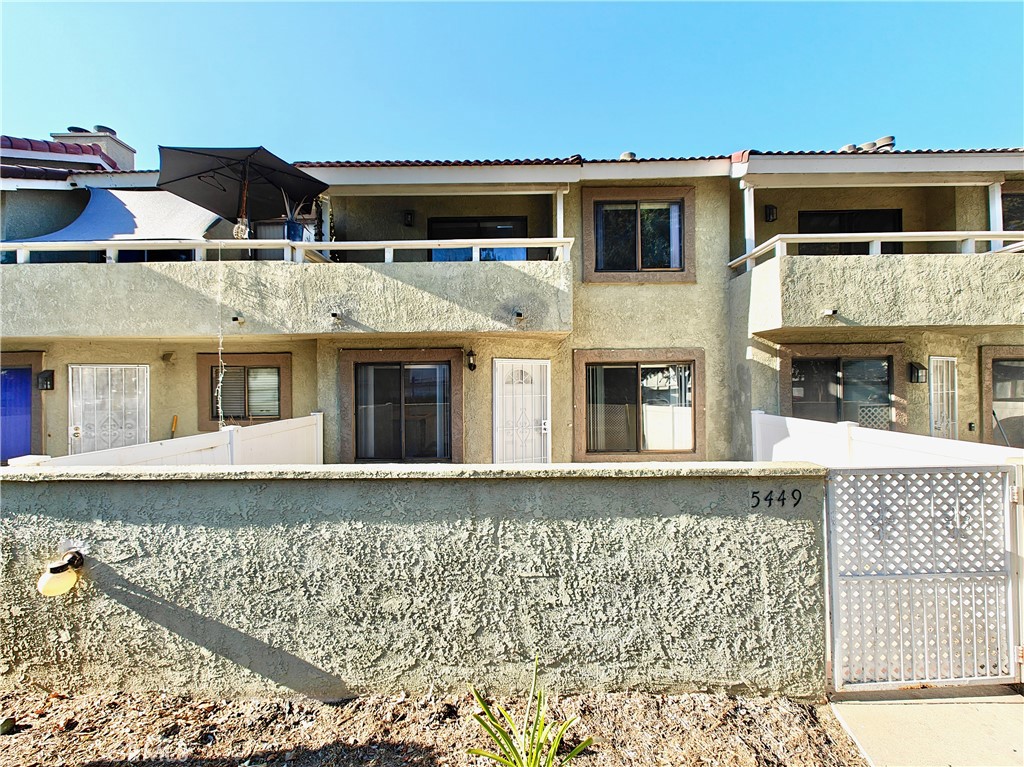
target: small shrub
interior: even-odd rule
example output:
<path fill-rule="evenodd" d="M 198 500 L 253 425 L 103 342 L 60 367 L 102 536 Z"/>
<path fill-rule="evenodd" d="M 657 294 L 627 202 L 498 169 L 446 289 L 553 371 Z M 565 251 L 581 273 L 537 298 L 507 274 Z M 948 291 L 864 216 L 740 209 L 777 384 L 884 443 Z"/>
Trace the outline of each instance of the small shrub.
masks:
<path fill-rule="evenodd" d="M 563 767 L 594 742 L 588 738 L 570 751 L 565 757 L 559 758 L 557 753 L 567 730 L 577 720 L 573 718 L 565 721 L 547 721 L 547 701 L 543 690 L 537 687 L 538 664 L 535 660 L 532 684 L 521 727 L 517 725 L 511 715 L 500 706 L 490 707 L 474 686 L 469 687 L 482 713 L 473 715 L 497 748 L 497 753 L 479 749 L 470 749 L 468 754 L 481 756 L 505 767 Z"/>

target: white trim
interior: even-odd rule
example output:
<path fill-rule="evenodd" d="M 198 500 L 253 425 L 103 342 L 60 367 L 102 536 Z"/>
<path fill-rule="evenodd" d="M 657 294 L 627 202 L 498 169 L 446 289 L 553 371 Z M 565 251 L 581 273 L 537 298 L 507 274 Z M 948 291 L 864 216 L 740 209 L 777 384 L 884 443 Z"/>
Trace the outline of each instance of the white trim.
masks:
<path fill-rule="evenodd" d="M 497 166 L 410 166 L 388 167 L 310 167 L 300 166 L 300 170 L 331 186 L 412 185 L 416 187 L 433 184 L 461 185 L 466 184 L 563 184 L 578 181 L 580 176 L 580 167 L 576 165 L 518 165 Z"/>
<path fill-rule="evenodd" d="M 1004 227 L 1002 200 L 1002 186 L 999 182 L 988 185 L 989 225 L 990 231 L 1002 231 Z M 992 250 L 998 250 L 1003 247 L 1003 240 L 993 240 L 991 243 Z"/>
<path fill-rule="evenodd" d="M 45 189 L 72 190 L 77 187 L 68 181 L 51 180 L 41 179 L 26 179 L 4 178 L 0 182 L 0 191 L 15 191 L 31 189 Z"/>
<path fill-rule="evenodd" d="M 729 177 L 731 169 L 731 161 L 727 158 L 702 160 L 672 160 L 635 162 L 628 161 L 616 162 L 584 163 L 580 180 L 586 181 L 609 180 L 641 180 L 671 178 Z"/>
<path fill-rule="evenodd" d="M 71 171 L 70 182 L 72 186 L 86 186 L 100 188 L 156 188 L 159 175 L 159 171 L 139 171 L 104 173 L 77 173 Z"/>
<path fill-rule="evenodd" d="M 744 205 L 743 210 L 744 237 L 745 245 L 745 254 L 749 256 L 754 250 L 756 246 L 756 225 L 755 210 L 754 187 L 746 185 L 743 188 L 743 201 Z M 753 258 L 746 262 L 746 271 L 752 270 L 755 262 Z"/>
<path fill-rule="evenodd" d="M 995 173 L 1020 172 L 1024 164 L 1024 151 L 1008 152 L 988 152 L 915 154 L 877 153 L 818 155 L 749 155 L 746 175 L 766 174 L 877 173 L 969 173 L 990 172 Z"/>
<path fill-rule="evenodd" d="M 499 184 L 400 184 L 332 185 L 324 194 L 331 197 L 350 196 L 368 197 L 379 196 L 475 196 L 526 195 L 554 195 L 560 190 L 565 191 L 567 184 L 509 183 Z"/>

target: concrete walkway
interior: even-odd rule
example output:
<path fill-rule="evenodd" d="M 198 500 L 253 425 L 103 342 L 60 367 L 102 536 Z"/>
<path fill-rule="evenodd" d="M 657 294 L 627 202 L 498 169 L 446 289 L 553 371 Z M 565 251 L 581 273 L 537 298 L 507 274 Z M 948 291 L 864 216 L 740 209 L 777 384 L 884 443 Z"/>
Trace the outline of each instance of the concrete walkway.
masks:
<path fill-rule="evenodd" d="M 880 693 L 848 693 L 834 697 L 832 707 L 840 721 L 857 743 L 873 767 L 1022 767 L 1024 763 L 1024 698 L 1007 686 L 940 688 Z"/>

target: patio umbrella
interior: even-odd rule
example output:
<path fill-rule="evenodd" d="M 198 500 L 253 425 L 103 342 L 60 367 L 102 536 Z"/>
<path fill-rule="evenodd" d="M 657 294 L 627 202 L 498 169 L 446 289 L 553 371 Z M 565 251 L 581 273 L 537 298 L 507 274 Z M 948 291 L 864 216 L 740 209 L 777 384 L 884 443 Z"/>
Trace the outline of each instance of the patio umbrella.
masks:
<path fill-rule="evenodd" d="M 301 206 L 312 202 L 328 186 L 263 148 L 174 148 L 160 146 L 161 167 L 157 186 L 217 214 L 226 220 L 236 223 L 236 237 L 247 237 L 249 221 L 272 219 L 283 215 L 290 220 Z"/>

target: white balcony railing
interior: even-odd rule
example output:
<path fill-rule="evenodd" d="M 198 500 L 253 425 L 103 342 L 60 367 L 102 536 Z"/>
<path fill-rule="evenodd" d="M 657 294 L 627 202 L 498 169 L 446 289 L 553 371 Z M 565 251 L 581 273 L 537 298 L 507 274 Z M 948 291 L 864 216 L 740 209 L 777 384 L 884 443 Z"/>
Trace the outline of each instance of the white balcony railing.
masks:
<path fill-rule="evenodd" d="M 145 241 L 114 240 L 63 242 L 0 242 L 0 251 L 15 252 L 17 264 L 30 263 L 31 252 L 103 252 L 107 263 L 118 263 L 120 251 L 193 250 L 195 261 L 216 260 L 219 250 L 279 250 L 283 261 L 299 263 L 307 262 L 320 263 L 330 262 L 326 254 L 341 251 L 381 251 L 383 263 L 393 263 L 395 252 L 405 250 L 459 249 L 470 250 L 472 262 L 482 261 L 481 251 L 513 248 L 524 249 L 552 249 L 553 260 L 569 261 L 573 238 L 540 238 L 468 240 L 422 240 L 302 242 L 282 240 L 229 240 L 173 241 L 167 240 Z"/>
<path fill-rule="evenodd" d="M 729 262 L 728 266 L 734 268 L 743 266 L 749 269 L 762 257 L 783 257 L 789 255 L 789 244 L 828 243 L 868 243 L 868 255 L 881 255 L 883 243 L 955 243 L 962 254 L 987 253 L 1010 253 L 1024 251 L 1024 231 L 945 231 L 937 232 L 830 233 L 826 234 L 785 234 L 777 235 L 740 257 Z M 977 250 L 977 242 L 989 242 L 989 249 L 982 251 Z"/>

